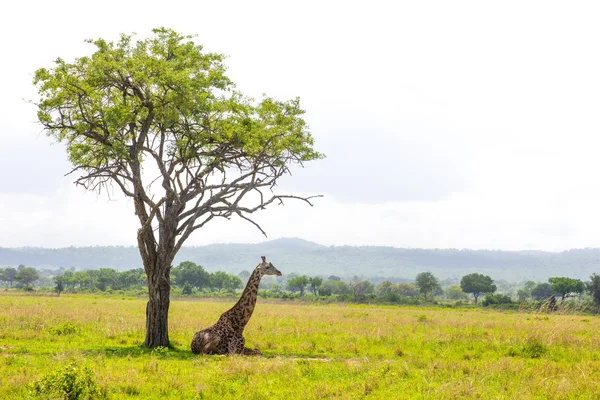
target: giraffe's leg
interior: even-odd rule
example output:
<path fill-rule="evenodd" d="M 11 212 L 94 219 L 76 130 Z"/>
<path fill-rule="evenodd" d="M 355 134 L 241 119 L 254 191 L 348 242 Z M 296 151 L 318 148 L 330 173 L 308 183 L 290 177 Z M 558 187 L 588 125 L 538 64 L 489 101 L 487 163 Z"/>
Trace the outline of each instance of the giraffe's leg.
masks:
<path fill-rule="evenodd" d="M 241 349 L 240 354 L 248 356 L 259 356 L 263 354 L 258 350 L 256 349 L 252 349 L 245 347 L 244 348 L 245 343 L 245 339 L 242 335 L 241 338 L 241 344 L 242 348 Z"/>
<path fill-rule="evenodd" d="M 262 356 L 262 354 L 260 350 L 256 349 L 252 349 L 244 347 L 241 354 L 243 355 L 250 356 Z"/>
<path fill-rule="evenodd" d="M 245 340 L 242 335 L 233 335 L 230 339 L 230 340 L 228 344 L 228 350 L 229 354 L 243 354 Z"/>

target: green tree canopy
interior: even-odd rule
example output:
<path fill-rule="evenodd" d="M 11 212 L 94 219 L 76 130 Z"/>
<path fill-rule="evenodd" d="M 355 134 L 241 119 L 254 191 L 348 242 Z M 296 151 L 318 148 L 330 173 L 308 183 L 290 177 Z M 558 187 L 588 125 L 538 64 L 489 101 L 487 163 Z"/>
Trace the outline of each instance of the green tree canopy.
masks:
<path fill-rule="evenodd" d="M 3 280 L 9 283 L 12 288 L 12 285 L 15 280 L 16 274 L 17 276 L 17 271 L 15 268 L 9 267 L 5 269 L 4 270 L 3 275 L 4 279 Z"/>
<path fill-rule="evenodd" d="M 321 284 L 319 290 L 319 294 L 323 296 L 328 296 L 333 294 L 338 295 L 351 294 L 352 290 L 348 284 L 340 280 L 327 280 Z"/>
<path fill-rule="evenodd" d="M 242 279 L 238 276 L 230 274 L 229 275 L 224 287 L 225 290 L 232 291 L 243 287 L 243 283 Z"/>
<path fill-rule="evenodd" d="M 209 280 L 211 288 L 214 288 L 220 291 L 224 289 L 227 290 L 234 290 L 238 288 L 242 287 L 242 280 L 238 276 L 232 275 L 222 271 L 217 271 L 210 274 Z"/>
<path fill-rule="evenodd" d="M 238 277 L 240 277 L 243 281 L 247 281 L 251 274 L 250 272 L 246 270 L 243 270 L 238 273 Z"/>
<path fill-rule="evenodd" d="M 323 279 L 319 277 L 311 277 L 310 279 L 309 277 L 309 282 L 310 288 L 313 294 L 317 297 L 318 293 L 319 288 L 323 282 Z"/>
<path fill-rule="evenodd" d="M 359 296 L 363 296 L 368 294 L 372 294 L 375 290 L 375 286 L 368 280 L 360 279 L 358 277 L 354 277 L 354 282 L 350 286 L 352 289 L 355 303 L 359 301 Z"/>
<path fill-rule="evenodd" d="M 201 266 L 189 261 L 185 261 L 173 268 L 173 273 L 175 282 L 179 287 L 183 287 L 186 282 L 193 287 L 200 290 L 211 285 L 210 274 Z"/>
<path fill-rule="evenodd" d="M 562 301 L 566 298 L 571 296 L 574 294 L 582 294 L 585 289 L 584 283 L 580 280 L 567 277 L 553 277 L 548 279 L 549 282 L 553 291 L 561 295 Z"/>
<path fill-rule="evenodd" d="M 418 297 L 419 295 L 419 290 L 415 284 L 403 282 L 400 282 L 393 287 L 392 292 L 392 293 L 396 293 L 402 296 L 407 297 Z"/>
<path fill-rule="evenodd" d="M 58 296 L 64 291 L 65 287 L 65 285 L 64 276 L 55 276 L 53 279 L 55 283 L 55 291 L 57 292 Z"/>
<path fill-rule="evenodd" d="M 428 294 L 431 294 L 437 291 L 440 287 L 439 283 L 437 279 L 432 273 L 428 272 L 422 272 L 417 275 L 415 283 L 420 293 L 422 293 L 425 299 L 427 299 Z"/>
<path fill-rule="evenodd" d="M 221 271 L 217 271 L 212 273 L 211 272 L 209 279 L 211 289 L 212 288 L 214 288 L 220 291 L 227 285 L 227 282 L 229 278 L 229 275 L 225 272 Z"/>
<path fill-rule="evenodd" d="M 556 294 L 549 283 L 539 283 L 532 288 L 531 293 L 531 297 L 536 300 L 542 300 L 547 299 L 551 296 L 555 294 Z"/>
<path fill-rule="evenodd" d="M 97 286 L 101 291 L 105 291 L 109 288 L 115 288 L 118 281 L 119 274 L 116 270 L 108 268 L 100 268 L 98 271 L 97 282 Z"/>
<path fill-rule="evenodd" d="M 591 295 L 596 306 L 600 307 L 600 275 L 594 273 L 590 277 L 590 281 L 586 283 L 586 288 L 589 294 Z"/>
<path fill-rule="evenodd" d="M 387 280 L 386 280 L 377 285 L 376 290 L 376 294 L 379 296 L 383 296 L 387 294 L 392 292 L 394 285 L 391 281 Z"/>
<path fill-rule="evenodd" d="M 473 274 L 466 275 L 461 279 L 460 286 L 463 292 L 468 293 L 472 293 L 475 299 L 475 303 L 477 303 L 479 297 L 485 293 L 494 293 L 497 289 L 493 282 L 492 278 L 486 275 L 481 274 L 477 273 L 471 273 Z"/>
<path fill-rule="evenodd" d="M 22 286 L 29 286 L 35 281 L 39 279 L 39 275 L 36 269 L 29 267 L 24 267 L 19 269 L 15 276 L 15 280 Z"/>
<path fill-rule="evenodd" d="M 303 276 L 297 276 L 293 278 L 288 280 L 286 283 L 288 290 L 292 291 L 293 292 L 300 292 L 300 296 L 303 296 L 306 287 L 309 283 L 309 278 L 305 275 L 301 275 Z"/>
<path fill-rule="evenodd" d="M 268 97 L 256 101 L 235 90 L 235 84 L 225 75 L 224 55 L 204 52 L 192 39 L 167 28 L 158 28 L 148 38 L 136 41 L 133 35 L 123 34 L 116 42 L 100 39 L 87 41 L 95 47 L 95 53 L 70 62 L 58 57 L 53 68 L 41 68 L 36 71 L 33 82 L 39 90 L 38 117 L 48 136 L 64 144 L 78 184 L 89 190 L 101 191 L 114 186 L 131 199 L 140 224 L 137 234 L 137 243 L 148 280 L 149 300 L 146 309 L 146 347 L 168 346 L 169 273 L 173 259 L 189 236 L 215 218 L 239 217 L 264 230 L 250 217 L 255 212 L 288 199 L 299 199 L 310 203 L 311 198 L 271 192 L 279 178 L 289 173 L 290 166 L 324 157 L 313 149 L 313 139 L 303 118 L 304 112 L 298 99 L 281 101 Z"/>
<path fill-rule="evenodd" d="M 468 299 L 468 297 L 466 293 L 464 293 L 460 286 L 456 285 L 450 285 L 446 290 L 446 295 L 449 299 L 456 300 L 461 300 Z"/>

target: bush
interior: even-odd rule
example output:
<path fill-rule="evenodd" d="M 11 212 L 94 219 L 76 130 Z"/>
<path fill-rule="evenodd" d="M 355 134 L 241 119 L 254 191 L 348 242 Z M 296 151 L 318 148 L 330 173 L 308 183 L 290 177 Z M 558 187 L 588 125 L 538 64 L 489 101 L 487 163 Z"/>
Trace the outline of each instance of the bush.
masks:
<path fill-rule="evenodd" d="M 501 294 L 493 294 L 489 293 L 484 296 L 486 297 L 485 298 L 483 302 L 482 301 L 483 306 L 495 305 L 508 304 L 512 304 L 512 300 L 509 296 Z"/>
<path fill-rule="evenodd" d="M 55 326 L 50 328 L 50 332 L 54 334 L 55 335 L 65 335 L 76 334 L 78 331 L 78 327 L 74 324 L 70 322 L 66 322 Z"/>
<path fill-rule="evenodd" d="M 187 282 L 186 281 L 182 289 L 182 294 L 185 295 L 192 295 L 193 293 L 193 289 L 191 285 Z"/>
<path fill-rule="evenodd" d="M 545 355 L 548 351 L 547 347 L 539 340 L 535 338 L 530 339 L 520 347 L 513 347 L 508 350 L 508 355 L 512 357 L 535 358 L 539 358 Z"/>
<path fill-rule="evenodd" d="M 88 365 L 81 367 L 75 361 L 71 361 L 68 365 L 46 375 L 31 385 L 31 395 L 46 398 L 60 398 L 69 400 L 74 399 L 97 399 L 106 397 L 102 395 L 91 369 Z"/>

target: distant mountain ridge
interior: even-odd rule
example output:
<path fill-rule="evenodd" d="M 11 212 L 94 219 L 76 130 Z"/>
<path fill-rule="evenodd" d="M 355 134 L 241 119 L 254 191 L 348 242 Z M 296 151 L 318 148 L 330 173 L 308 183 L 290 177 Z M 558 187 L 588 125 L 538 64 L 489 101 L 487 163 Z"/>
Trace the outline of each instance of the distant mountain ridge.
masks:
<path fill-rule="evenodd" d="M 560 252 L 436 249 L 418 249 L 372 246 L 326 246 L 298 238 L 283 238 L 255 244 L 215 244 L 182 248 L 176 258 L 174 264 L 189 260 L 201 265 L 210 271 L 221 270 L 236 274 L 243 270 L 251 270 L 259 261 L 261 255 L 265 255 L 284 273 L 290 273 L 326 276 L 333 275 L 344 277 L 358 276 L 412 279 L 420 272 L 430 271 L 440 278 L 459 278 L 470 272 L 486 273 L 496 279 L 519 281 L 526 279 L 544 280 L 552 276 L 566 276 L 588 280 L 590 273 L 600 273 L 600 249 L 595 248 L 577 249 Z M 142 266 L 137 247 L 111 246 L 96 246 L 92 247 L 73 247 L 53 249 L 29 247 L 21 248 L 0 248 L 0 266 L 23 264 L 38 267 L 56 267 L 85 269 L 106 267 L 123 270 Z"/>

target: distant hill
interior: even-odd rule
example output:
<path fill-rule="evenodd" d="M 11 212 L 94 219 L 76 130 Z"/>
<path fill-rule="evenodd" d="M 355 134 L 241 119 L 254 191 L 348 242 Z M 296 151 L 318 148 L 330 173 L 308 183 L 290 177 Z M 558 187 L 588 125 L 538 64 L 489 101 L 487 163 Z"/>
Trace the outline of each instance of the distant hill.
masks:
<path fill-rule="evenodd" d="M 418 272 L 430 271 L 439 278 L 460 278 L 467 273 L 476 272 L 487 274 L 496 280 L 520 281 L 525 279 L 544 280 L 552 276 L 566 276 L 588 280 L 590 273 L 600 273 L 600 249 L 578 249 L 560 252 L 436 249 L 415 249 L 369 246 L 326 246 L 296 238 L 284 238 L 256 244 L 218 244 L 182 248 L 173 264 L 188 260 L 204 266 L 208 271 L 221 270 L 236 274 L 243 270 L 251 270 L 259 262 L 260 256 L 264 255 L 286 274 L 292 273 L 313 275 L 350 277 L 356 275 L 367 277 L 413 279 Z M 74 247 L 54 249 L 40 248 L 0 248 L 0 266 L 22 264 L 39 267 L 58 267 L 84 269 L 105 267 L 123 270 L 142 266 L 137 248 L 118 246 L 98 246 L 94 247 Z"/>

